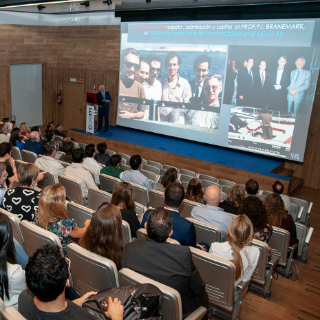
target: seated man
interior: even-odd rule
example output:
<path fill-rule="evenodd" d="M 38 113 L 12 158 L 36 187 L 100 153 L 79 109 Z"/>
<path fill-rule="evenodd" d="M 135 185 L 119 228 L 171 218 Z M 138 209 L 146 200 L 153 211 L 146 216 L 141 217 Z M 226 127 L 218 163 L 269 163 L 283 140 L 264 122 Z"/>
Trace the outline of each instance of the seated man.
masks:
<path fill-rule="evenodd" d="M 180 294 L 182 302 L 183 319 L 200 306 L 208 307 L 208 297 L 205 288 L 205 283 L 203 282 L 199 273 L 193 262 L 191 252 L 189 247 L 166 243 L 167 238 L 172 236 L 175 232 L 174 229 L 174 218 L 168 209 L 159 207 L 155 210 L 152 210 L 148 216 L 148 220 L 144 223 L 150 241 L 137 241 L 127 244 L 124 249 L 123 254 L 122 267 L 131 269 L 143 275 L 177 290 Z"/>
<path fill-rule="evenodd" d="M 262 202 L 264 199 L 264 197 L 259 194 L 259 185 L 257 181 L 253 179 L 249 179 L 246 183 L 245 185 L 245 189 L 247 194 L 246 196 L 255 196 L 259 198 Z"/>
<path fill-rule="evenodd" d="M 135 155 L 130 158 L 130 162 L 131 170 L 126 170 L 120 174 L 120 178 L 122 181 L 134 183 L 145 187 L 150 191 L 153 187 L 149 179 L 144 175 L 140 172 L 141 168 L 142 159 L 140 155 Z"/>
<path fill-rule="evenodd" d="M 94 158 L 96 161 L 105 165 L 108 166 L 110 165 L 110 156 L 107 152 L 107 145 L 104 141 L 103 143 L 99 143 L 97 146 L 98 153 L 94 156 Z"/>
<path fill-rule="evenodd" d="M 35 165 L 39 167 L 47 170 L 53 173 L 55 179 L 55 183 L 59 183 L 58 176 L 64 174 L 65 170 L 65 167 L 57 160 L 55 158 L 57 148 L 56 145 L 53 141 L 48 141 L 50 142 L 45 142 L 43 146 L 44 152 L 44 156 L 36 159 L 35 164 Z"/>
<path fill-rule="evenodd" d="M 95 183 L 93 178 L 91 174 L 83 165 L 84 158 L 84 154 L 82 150 L 80 149 L 75 149 L 72 155 L 73 161 L 65 170 L 65 175 L 79 181 L 81 185 L 83 197 L 87 198 L 88 194 L 88 190 L 89 188 L 97 190 L 99 190 Z"/>
<path fill-rule="evenodd" d="M 33 152 L 37 154 L 37 155 L 42 154 L 43 154 L 43 142 L 40 141 L 40 134 L 36 131 L 32 131 L 29 136 L 29 139 L 25 141 L 25 150 Z"/>
<path fill-rule="evenodd" d="M 65 134 L 61 131 L 63 131 L 63 126 L 61 124 L 57 124 L 56 126 L 55 135 L 60 136 L 64 138 L 65 138 Z"/>
<path fill-rule="evenodd" d="M 222 235 L 222 242 L 226 241 L 225 240 L 225 235 L 228 228 L 233 219 L 233 217 L 228 214 L 224 212 L 223 208 L 218 207 L 220 202 L 222 198 L 221 193 L 219 188 L 215 186 L 211 186 L 206 189 L 205 193 L 204 198 L 206 202 L 206 206 L 197 206 L 193 207 L 191 214 L 191 218 L 198 220 L 198 221 L 212 225 L 221 229 Z"/>
<path fill-rule="evenodd" d="M 290 197 L 287 195 L 282 194 L 284 190 L 284 188 L 283 184 L 279 181 L 275 181 L 275 182 L 272 186 L 273 192 L 279 194 L 282 199 L 283 200 L 286 211 L 290 212 L 291 200 L 290 202 Z"/>
<path fill-rule="evenodd" d="M 86 157 L 83 162 L 83 166 L 87 169 L 92 171 L 93 172 L 94 172 L 95 177 L 95 181 L 97 185 L 100 185 L 99 175 L 102 168 L 102 167 L 94 158 L 96 154 L 95 149 L 95 145 L 93 144 L 88 144 L 85 148 L 85 155 Z"/>
<path fill-rule="evenodd" d="M 40 142 L 43 143 L 44 143 L 44 141 L 41 137 L 41 130 L 39 126 L 34 126 L 31 128 L 31 132 L 35 131 L 39 133 L 40 137 Z"/>
<path fill-rule="evenodd" d="M 120 168 L 121 156 L 117 154 L 110 156 L 110 165 L 106 167 L 103 167 L 100 172 L 102 174 L 104 174 L 115 177 L 116 178 L 120 178 L 120 174 L 124 171 Z"/>
<path fill-rule="evenodd" d="M 173 232 L 172 239 L 177 240 L 181 245 L 186 246 L 196 246 L 196 236 L 194 224 L 184 218 L 180 217 L 179 212 L 179 208 L 182 203 L 185 196 L 184 187 L 179 183 L 175 182 L 168 185 L 166 189 L 164 194 L 164 198 L 165 208 L 169 210 L 173 217 Z M 152 210 L 147 210 L 144 215 L 141 225 L 141 229 L 145 227 L 145 222 L 147 221 L 148 217 Z"/>

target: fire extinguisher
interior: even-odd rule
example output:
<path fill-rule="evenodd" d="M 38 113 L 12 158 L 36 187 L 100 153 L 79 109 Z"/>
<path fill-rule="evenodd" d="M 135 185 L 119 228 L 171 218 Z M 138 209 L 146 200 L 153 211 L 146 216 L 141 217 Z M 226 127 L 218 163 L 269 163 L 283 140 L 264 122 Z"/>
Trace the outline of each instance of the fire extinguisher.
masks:
<path fill-rule="evenodd" d="M 62 96 L 60 91 L 57 95 L 58 103 L 58 104 L 62 104 Z"/>

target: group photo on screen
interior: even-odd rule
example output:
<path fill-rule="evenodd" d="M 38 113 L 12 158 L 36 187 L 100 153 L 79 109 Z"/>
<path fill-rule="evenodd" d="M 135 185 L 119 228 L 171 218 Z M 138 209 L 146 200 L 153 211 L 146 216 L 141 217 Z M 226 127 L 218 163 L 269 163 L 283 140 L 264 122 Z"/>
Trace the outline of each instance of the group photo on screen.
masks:
<path fill-rule="evenodd" d="M 282 148 L 290 149 L 294 130 L 297 135 L 300 127 L 294 125 L 299 115 L 305 115 L 310 117 L 319 69 L 316 65 L 318 57 L 318 49 L 311 48 L 257 47 L 249 47 L 229 46 L 225 87 L 222 103 L 232 105 L 230 117 L 228 140 L 228 145 L 243 148 L 262 148 L 256 142 L 273 145 L 275 149 Z M 276 149 L 274 153 L 279 153 Z M 251 142 L 255 142 L 255 146 Z M 260 151 L 268 151 L 264 149 Z"/>
<path fill-rule="evenodd" d="M 219 127 L 220 111 L 225 75 L 225 69 L 227 54 L 227 46 L 222 46 L 212 49 L 208 46 L 201 47 L 164 47 L 137 49 L 130 47 L 122 50 L 120 65 L 118 117 L 122 119 L 138 119 L 146 121 L 154 121 L 167 125 L 212 133 L 217 133 Z M 124 97 L 133 97 L 125 100 Z"/>

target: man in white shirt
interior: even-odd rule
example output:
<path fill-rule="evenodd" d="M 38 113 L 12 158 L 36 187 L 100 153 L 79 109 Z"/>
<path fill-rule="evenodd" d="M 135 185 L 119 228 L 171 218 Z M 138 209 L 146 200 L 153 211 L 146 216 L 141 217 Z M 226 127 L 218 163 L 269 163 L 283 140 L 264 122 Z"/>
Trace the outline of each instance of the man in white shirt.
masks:
<path fill-rule="evenodd" d="M 44 156 L 36 159 L 35 164 L 37 166 L 53 173 L 55 181 L 55 183 L 59 183 L 58 176 L 64 174 L 65 170 L 65 168 L 59 161 L 54 158 L 56 154 L 57 148 L 55 142 L 51 141 L 44 143 L 43 147 L 44 151 Z"/>
<path fill-rule="evenodd" d="M 76 149 L 75 151 L 74 149 L 72 156 L 73 160 L 72 164 L 67 167 L 65 171 L 65 175 L 79 181 L 81 185 L 83 196 L 85 198 L 87 198 L 88 194 L 88 189 L 90 188 L 95 190 L 99 190 L 95 183 L 95 182 L 91 174 L 83 165 L 84 158 L 84 154 L 82 150 L 80 149 Z"/>
<path fill-rule="evenodd" d="M 95 150 L 95 146 L 94 144 L 90 144 L 86 146 L 85 151 L 85 155 L 86 157 L 83 162 L 83 166 L 87 169 L 93 171 L 95 176 L 95 181 L 97 185 L 100 185 L 99 177 L 102 167 L 94 158 L 94 157 L 96 154 Z"/>
<path fill-rule="evenodd" d="M 7 142 L 11 141 L 10 140 L 10 138 L 7 134 L 7 127 L 4 123 L 0 124 L 0 143 Z"/>

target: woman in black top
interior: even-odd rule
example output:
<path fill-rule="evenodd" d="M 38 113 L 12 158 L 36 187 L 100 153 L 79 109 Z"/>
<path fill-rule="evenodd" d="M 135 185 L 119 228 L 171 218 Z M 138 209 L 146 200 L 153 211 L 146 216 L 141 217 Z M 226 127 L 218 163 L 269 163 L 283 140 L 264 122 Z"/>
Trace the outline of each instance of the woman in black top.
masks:
<path fill-rule="evenodd" d="M 3 162 L 6 166 L 6 170 L 8 174 L 7 180 L 6 181 L 6 185 L 7 187 L 11 187 L 14 181 L 18 181 L 17 170 L 16 168 L 14 159 L 11 157 L 12 147 L 11 143 L 5 142 L 4 142 L 0 144 L 0 162 Z"/>
<path fill-rule="evenodd" d="M 137 231 L 140 227 L 140 223 L 137 217 L 135 210 L 135 206 L 133 194 L 133 189 L 130 184 L 131 183 L 125 182 L 120 182 L 114 185 L 112 196 L 111 203 L 119 208 L 120 208 L 122 219 L 129 223 L 131 231 L 132 237 L 137 237 Z"/>
<path fill-rule="evenodd" d="M 242 201 L 245 197 L 245 192 L 244 188 L 240 185 L 234 185 L 228 190 L 227 199 L 219 204 L 219 207 L 224 209 L 224 211 L 233 214 L 238 215 L 238 209 Z"/>

